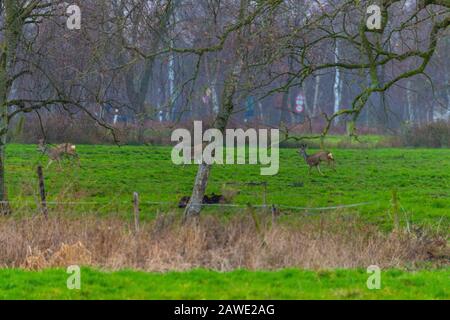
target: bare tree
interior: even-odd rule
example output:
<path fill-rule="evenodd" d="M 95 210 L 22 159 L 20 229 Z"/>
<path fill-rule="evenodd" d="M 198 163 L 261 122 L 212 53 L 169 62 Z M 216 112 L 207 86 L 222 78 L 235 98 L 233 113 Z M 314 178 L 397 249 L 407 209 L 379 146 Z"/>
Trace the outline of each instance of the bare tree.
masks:
<path fill-rule="evenodd" d="M 64 49 L 64 37 L 58 37 L 69 32 L 66 27 L 67 18 L 66 13 L 67 4 L 59 0 L 8 0 L 1 2 L 0 21 L 1 25 L 0 34 L 0 180 L 0 196 L 2 214 L 10 213 L 8 202 L 5 178 L 5 168 L 7 137 L 11 121 L 17 116 L 32 112 L 36 113 L 39 121 L 39 111 L 61 108 L 71 114 L 75 108 L 88 114 L 92 119 L 97 119 L 96 115 L 89 107 L 87 101 L 94 101 L 93 96 L 101 97 L 98 92 L 93 93 L 95 87 L 87 88 L 92 80 L 90 76 L 90 70 L 86 69 L 82 72 L 75 72 L 76 64 L 82 62 L 78 57 L 68 61 L 64 60 L 59 50 Z M 105 123 L 98 119 L 99 123 L 107 127 Z M 77 36 L 83 33 L 75 31 Z M 70 68 L 71 63 L 75 68 Z"/>
<path fill-rule="evenodd" d="M 238 87 L 241 74 L 244 64 L 244 58 L 245 48 L 241 47 L 245 44 L 244 37 L 245 23 L 248 18 L 249 6 L 249 0 L 240 0 L 240 4 L 237 23 L 242 25 L 237 32 L 236 36 L 237 44 L 235 50 L 233 59 L 234 63 L 231 67 L 225 80 L 219 112 L 215 120 L 214 127 L 222 132 L 224 132 L 234 108 L 234 102 L 233 100 Z M 207 164 L 204 162 L 199 165 L 194 184 L 191 198 L 185 210 L 185 218 L 195 217 L 200 214 L 203 199 L 206 189 L 211 168 L 211 165 Z"/>
<path fill-rule="evenodd" d="M 362 72 L 369 75 L 370 82 L 353 97 L 350 108 L 335 108 L 331 114 L 323 113 L 326 123 L 319 138 L 326 136 L 335 120 L 342 117 L 348 120 L 348 131 L 351 136 L 356 136 L 356 122 L 372 95 L 384 93 L 401 81 L 419 75 L 426 75 L 426 69 L 436 49 L 436 45 L 444 30 L 450 25 L 449 3 L 442 1 L 418 1 L 414 10 L 402 15 L 402 19 L 389 19 L 400 11 L 404 1 L 398 0 L 386 0 L 381 3 L 382 25 L 379 30 L 368 30 L 366 10 L 371 1 L 359 2 L 356 6 L 354 1 L 330 1 L 317 7 L 311 6 L 301 26 L 294 26 L 302 32 L 292 32 L 293 28 L 281 29 L 289 33 L 281 35 L 275 45 L 277 54 L 258 62 L 268 70 L 273 70 L 278 61 L 285 61 L 286 57 L 294 57 L 296 69 L 279 72 L 266 78 L 267 82 L 260 82 L 260 88 L 268 88 L 268 84 L 288 76 L 281 87 L 267 91 L 266 96 L 278 91 L 285 92 L 295 86 L 302 87 L 305 80 L 328 70 L 344 70 L 355 73 Z M 238 46 L 233 57 L 234 64 L 230 68 L 224 87 L 220 112 L 214 126 L 220 130 L 224 129 L 233 110 L 233 96 L 238 88 L 243 66 L 248 64 L 248 53 L 242 56 L 242 50 Z M 186 217 L 198 215 L 201 209 L 201 200 L 205 191 L 211 166 L 202 163 L 198 170 L 190 203 L 185 212 Z M 403 66 L 386 76 L 383 67 L 401 64 L 405 61 L 412 61 L 408 67 Z M 317 55 L 317 48 L 327 47 L 336 52 L 328 55 Z M 332 45 L 339 42 L 339 48 L 346 46 L 346 57 L 337 59 L 337 55 L 344 56 Z M 418 38 L 405 38 L 407 33 L 419 30 L 422 35 Z M 395 34 L 399 40 L 404 38 L 401 44 L 393 45 Z M 245 28 L 238 30 L 238 37 L 243 37 L 245 33 Z M 241 4 L 241 19 L 246 16 Z M 284 6 L 272 3 L 282 11 Z M 381 106 L 386 107 L 383 96 Z M 342 89 L 338 83 L 339 95 Z M 416 20 L 415 16 L 420 16 L 421 20 Z"/>
<path fill-rule="evenodd" d="M 24 76 L 30 73 L 29 65 L 24 65 L 20 51 L 24 49 L 22 46 L 25 26 L 31 23 L 37 24 L 41 19 L 47 15 L 51 15 L 60 1 L 26 1 L 6 0 L 1 3 L 0 11 L 1 9 L 0 62 L 0 200 L 2 204 L 1 208 L 4 213 L 9 213 L 9 207 L 7 203 L 7 194 L 5 180 L 6 139 L 9 128 L 9 124 L 13 117 L 21 112 L 29 112 L 36 108 L 42 107 L 51 102 L 47 101 L 27 101 L 24 99 L 10 99 L 15 82 Z"/>
<path fill-rule="evenodd" d="M 287 87 L 302 84 L 307 78 L 338 68 L 356 76 L 361 72 L 369 76 L 370 83 L 364 86 L 352 99 L 350 107 L 323 114 L 326 123 L 320 136 L 323 138 L 329 131 L 334 121 L 339 118 L 346 118 L 349 122 L 348 128 L 350 135 L 356 135 L 356 122 L 372 95 L 381 95 L 404 80 L 411 84 L 413 76 L 422 75 L 428 78 L 427 67 L 445 30 L 450 24 L 450 2 L 437 0 L 419 1 L 385 0 L 379 2 L 381 9 L 381 29 L 368 30 L 366 10 L 373 1 L 337 1 L 329 1 L 311 11 L 311 15 L 304 27 L 310 36 L 306 39 L 302 36 L 297 37 L 294 35 L 286 48 L 287 52 L 298 51 L 298 68 L 291 74 L 287 83 L 275 90 L 286 90 Z M 318 55 L 317 51 L 327 47 L 331 51 L 338 40 L 341 48 L 346 48 L 345 57 L 336 61 L 336 55 Z M 404 10 L 405 3 L 413 3 L 410 10 Z M 378 70 L 391 70 L 388 74 Z M 408 96 L 409 105 L 413 96 Z M 410 116 L 415 113 L 411 109 Z"/>

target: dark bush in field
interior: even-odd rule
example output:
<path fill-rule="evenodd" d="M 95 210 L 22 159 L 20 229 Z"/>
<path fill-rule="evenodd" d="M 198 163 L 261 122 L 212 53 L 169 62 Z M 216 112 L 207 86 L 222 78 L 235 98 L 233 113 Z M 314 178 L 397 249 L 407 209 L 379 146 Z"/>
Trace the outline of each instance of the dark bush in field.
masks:
<path fill-rule="evenodd" d="M 114 140 L 112 135 L 108 130 L 97 123 L 86 115 L 78 115 L 75 119 L 70 117 L 56 114 L 52 114 L 41 118 L 42 123 L 37 119 L 32 119 L 35 121 L 25 121 L 24 127 L 16 135 L 12 137 L 13 141 L 23 143 L 37 143 L 38 140 L 45 137 L 46 141 L 50 143 L 57 143 L 70 142 L 80 144 L 89 144 L 112 143 Z"/>
<path fill-rule="evenodd" d="M 403 146 L 420 147 L 431 147 L 433 148 L 450 147 L 450 122 L 440 121 L 423 125 L 419 125 L 407 126 L 402 129 L 399 136 L 399 140 Z"/>
<path fill-rule="evenodd" d="M 72 117 L 62 114 L 52 114 L 41 118 L 42 122 L 37 119 L 17 123 L 15 128 L 9 132 L 9 139 L 15 142 L 24 143 L 35 143 L 45 135 L 48 143 L 58 143 L 69 142 L 79 144 L 111 144 L 116 143 L 132 145 L 172 145 L 171 138 L 171 133 L 174 128 L 185 128 L 193 132 L 193 126 L 192 122 L 172 124 L 149 120 L 141 126 L 131 123 L 121 123 L 114 126 L 115 138 L 111 131 L 96 122 L 86 115 L 80 114 Z M 332 130 L 329 135 L 339 134 L 341 136 L 327 137 L 324 143 L 324 148 L 337 148 L 341 149 L 385 147 L 420 147 L 441 148 L 450 146 L 450 122 L 440 121 L 422 125 L 405 125 L 396 135 L 388 136 L 379 135 L 377 139 L 366 139 L 356 140 L 350 137 L 346 137 L 343 125 Z M 283 141 L 284 136 L 281 136 L 280 148 L 299 148 L 301 144 L 306 142 L 311 149 L 321 149 L 320 139 L 311 139 L 301 140 L 291 139 Z M 313 127 L 308 129 L 305 123 L 289 129 L 290 137 L 317 136 L 320 131 L 320 127 Z M 362 136 L 366 134 L 376 134 L 379 130 L 364 128 L 358 128 L 358 134 Z M 241 126 L 237 123 L 232 123 L 230 128 L 240 128 L 247 130 L 250 126 Z M 270 129 L 255 124 L 254 129 Z M 203 124 L 205 129 L 209 127 L 208 121 Z"/>
<path fill-rule="evenodd" d="M 143 129 L 134 124 L 121 123 L 113 127 L 115 136 L 111 133 L 113 132 L 86 115 L 77 115 L 74 119 L 65 115 L 59 115 L 53 114 L 41 118 L 42 124 L 37 118 L 32 121 L 25 121 L 23 127 L 18 123 L 18 129 L 10 132 L 10 140 L 21 143 L 29 143 L 34 144 L 41 138 L 46 138 L 47 143 L 58 143 L 69 142 L 79 144 L 112 144 L 118 142 L 119 144 L 138 145 L 144 144 L 157 145 L 169 145 L 171 130 L 164 125 L 158 122 L 148 121 Z"/>

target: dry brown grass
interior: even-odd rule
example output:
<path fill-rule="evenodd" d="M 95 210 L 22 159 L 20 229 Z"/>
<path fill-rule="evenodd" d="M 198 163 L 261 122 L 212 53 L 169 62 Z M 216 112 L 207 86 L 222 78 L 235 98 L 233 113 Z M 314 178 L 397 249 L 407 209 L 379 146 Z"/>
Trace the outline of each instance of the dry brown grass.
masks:
<path fill-rule="evenodd" d="M 131 224 L 121 219 L 88 217 L 81 218 L 53 217 L 47 221 L 41 217 L 27 218 L 0 217 L 0 266 L 36 269 L 51 267 L 61 267 L 76 264 L 111 269 L 132 268 L 150 271 L 184 270 L 201 267 L 224 271 L 238 268 L 257 269 L 276 269 L 286 267 L 296 267 L 314 269 L 366 267 L 374 263 L 382 267 L 398 267 L 413 266 L 417 263 L 439 257 L 448 264 L 448 247 L 446 239 L 399 231 L 390 233 L 381 232 L 376 228 L 356 220 L 350 220 L 337 217 L 331 218 L 300 220 L 295 223 L 280 223 L 272 226 L 270 217 L 261 217 L 259 232 L 251 215 L 240 214 L 226 221 L 212 216 L 204 216 L 196 223 L 182 225 L 176 216 L 169 214 L 161 215 L 153 221 L 141 225 L 139 233 L 133 232 Z"/>

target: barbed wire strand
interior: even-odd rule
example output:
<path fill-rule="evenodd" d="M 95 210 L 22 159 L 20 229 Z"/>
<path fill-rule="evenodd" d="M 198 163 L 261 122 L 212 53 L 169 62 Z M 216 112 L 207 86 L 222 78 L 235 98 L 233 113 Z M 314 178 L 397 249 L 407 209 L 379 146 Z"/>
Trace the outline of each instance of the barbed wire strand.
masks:
<path fill-rule="evenodd" d="M 364 206 L 379 203 L 378 201 L 371 201 L 373 202 L 368 202 L 349 204 L 332 206 L 324 207 L 305 207 L 282 205 L 273 204 L 275 207 L 280 208 L 300 210 L 332 210 L 344 208 L 350 208 Z M 114 202 L 100 201 L 46 201 L 46 205 L 103 205 L 112 204 L 116 205 L 123 204 L 132 204 L 131 201 Z M 268 208 L 273 205 L 255 204 L 218 204 L 201 204 L 201 206 L 206 207 L 226 207 L 245 208 L 249 207 L 258 208 Z M 5 204 L 40 205 L 40 203 L 31 201 L 25 201 L 16 200 L 12 201 L 0 201 L 0 204 Z M 161 205 L 179 205 L 173 202 L 155 201 L 141 201 L 140 204 Z"/>

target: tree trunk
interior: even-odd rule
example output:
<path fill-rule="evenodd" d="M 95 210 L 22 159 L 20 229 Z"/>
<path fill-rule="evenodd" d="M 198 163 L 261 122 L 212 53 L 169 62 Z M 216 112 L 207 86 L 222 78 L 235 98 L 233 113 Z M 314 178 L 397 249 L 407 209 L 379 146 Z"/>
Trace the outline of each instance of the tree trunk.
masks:
<path fill-rule="evenodd" d="M 229 119 L 234 109 L 233 98 L 238 85 L 243 63 L 241 53 L 238 53 L 238 61 L 233 71 L 229 75 L 225 82 L 222 97 L 223 97 L 220 111 L 215 120 L 214 127 L 222 132 L 225 132 Z M 193 188 L 192 195 L 184 213 L 185 219 L 198 216 L 200 214 L 204 195 L 207 187 L 211 166 L 203 162 L 203 163 L 199 165 Z"/>
<path fill-rule="evenodd" d="M 265 119 L 264 114 L 264 112 L 262 102 L 259 101 L 257 104 L 258 106 L 258 118 L 260 123 L 264 124 Z"/>
<path fill-rule="evenodd" d="M 241 73 L 244 63 L 243 59 L 244 55 L 244 50 L 238 46 L 235 52 L 234 66 L 231 72 L 229 73 L 224 82 L 224 86 L 222 94 L 221 107 L 217 115 L 214 123 L 214 127 L 224 133 L 234 108 L 233 99 L 239 83 Z M 198 217 L 201 211 L 203 198 L 207 187 L 211 166 L 203 162 L 203 163 L 199 165 L 190 200 L 185 210 L 184 215 L 185 222 L 189 218 L 193 218 Z M 247 11 L 249 0 L 241 0 L 240 4 L 239 21 L 243 22 Z M 242 27 L 238 32 L 238 43 L 244 43 L 242 37 L 244 31 Z"/>
<path fill-rule="evenodd" d="M 319 75 L 318 74 L 315 78 L 315 83 L 313 107 L 313 116 L 316 116 L 318 113 L 318 105 L 319 95 L 321 76 Z"/>
<path fill-rule="evenodd" d="M 175 57 L 172 51 L 169 55 L 168 68 L 168 94 L 169 98 L 168 105 L 168 109 L 170 110 L 171 118 L 172 121 L 176 121 L 178 116 L 175 107 Z M 170 43 L 170 44 L 173 48 L 173 41 L 171 38 Z"/>
<path fill-rule="evenodd" d="M 5 159 L 6 136 L 8 129 L 8 109 L 6 104 L 7 88 L 7 80 L 5 66 L 3 63 L 0 66 L 0 114 L 0 201 L 2 201 L 2 205 L 1 208 L 3 208 L 4 201 L 6 201 L 5 182 L 5 167 L 4 165 Z"/>
<path fill-rule="evenodd" d="M 137 139 L 139 143 L 144 143 L 145 122 L 147 115 L 147 111 L 145 107 L 145 102 L 149 88 L 153 69 L 154 61 L 153 59 L 148 59 L 145 63 L 142 73 L 139 75 L 137 81 L 135 78 L 137 73 L 134 67 L 128 71 L 125 78 L 126 84 L 126 90 L 128 98 L 132 104 L 136 114 L 137 126 Z"/>
<path fill-rule="evenodd" d="M 169 52 L 168 63 L 168 76 L 168 92 L 169 98 L 168 105 L 168 109 L 170 113 L 170 120 L 177 122 L 181 117 L 181 113 L 177 110 L 176 105 L 176 64 L 175 55 L 173 52 Z M 171 47 L 174 47 L 174 43 L 175 29 L 177 26 L 178 20 L 177 9 L 180 4 L 180 0 L 174 0 L 171 5 L 171 9 L 168 18 L 170 24 L 167 31 L 169 39 L 169 43 Z"/>
<path fill-rule="evenodd" d="M 447 88 L 446 92 L 447 98 L 447 109 L 445 114 L 447 117 L 447 121 L 450 121 L 450 71 L 449 64 L 447 64 L 447 72 L 443 73 L 446 74 L 446 80 Z M 450 50 L 450 36 L 446 38 L 446 44 L 445 48 L 449 48 L 446 50 Z"/>
<path fill-rule="evenodd" d="M 9 207 L 6 189 L 5 172 L 6 148 L 8 128 L 9 126 L 8 111 L 7 100 L 9 89 L 8 83 L 7 68 L 6 62 L 4 59 L 0 65 L 0 214 L 5 215 L 10 213 L 10 207 Z"/>
<path fill-rule="evenodd" d="M 280 127 L 283 123 L 284 124 L 286 125 L 291 123 L 292 115 L 292 110 L 290 110 L 289 105 L 291 93 L 289 86 L 286 91 L 282 93 L 283 95 L 281 109 L 280 116 L 279 125 Z M 288 67 L 289 72 L 292 72 L 293 66 L 293 60 L 290 56 L 288 59 Z"/>
<path fill-rule="evenodd" d="M 287 92 L 283 92 L 282 102 L 281 109 L 279 124 L 280 127 L 283 123 L 284 124 L 286 125 L 290 123 L 290 113 L 289 106 L 288 102 L 289 102 L 290 91 L 288 88 Z"/>
<path fill-rule="evenodd" d="M 213 107 L 213 111 L 214 115 L 217 115 L 219 111 L 220 106 L 219 105 L 219 100 L 216 88 L 217 79 L 218 78 L 214 77 L 212 82 L 211 83 L 212 101 Z"/>
<path fill-rule="evenodd" d="M 340 108 L 341 101 L 342 87 L 341 76 L 339 67 L 336 67 L 335 70 L 334 92 L 334 110 L 333 108 L 334 113 L 335 113 L 339 112 Z M 339 63 L 339 42 L 336 38 L 335 43 L 335 63 Z M 339 118 L 335 118 L 335 122 L 337 123 Z"/>
<path fill-rule="evenodd" d="M 6 107 L 2 105 L 2 110 L 0 130 L 1 131 L 0 140 L 0 214 L 5 215 L 10 214 L 10 206 L 9 206 L 6 188 L 5 174 L 6 146 L 6 139 L 8 122 L 6 117 L 5 119 L 5 114 L 4 110 Z"/>
<path fill-rule="evenodd" d="M 8 202 L 5 179 L 6 139 L 9 127 L 8 108 L 8 99 L 12 84 L 9 77 L 9 71 L 13 69 L 12 67 L 15 63 L 16 57 L 16 51 L 21 34 L 24 21 L 18 17 L 19 13 L 19 3 L 13 0 L 7 0 L 4 4 L 5 15 L 4 36 L 0 45 L 0 214 L 10 214 L 10 207 Z"/>
<path fill-rule="evenodd" d="M 407 115 L 409 123 L 411 124 L 415 122 L 414 103 L 414 99 L 413 84 L 412 80 L 408 80 L 407 83 Z"/>
<path fill-rule="evenodd" d="M 205 66 L 206 76 L 210 85 L 209 87 L 211 91 L 211 106 L 210 104 L 211 109 L 209 113 L 210 115 L 215 116 L 219 113 L 220 106 L 219 103 L 219 99 L 216 87 L 218 78 L 217 65 L 213 65 L 212 58 L 211 60 L 207 59 L 205 63 Z"/>
<path fill-rule="evenodd" d="M 190 201 L 185 210 L 185 219 L 192 217 L 198 216 L 200 214 L 202 207 L 203 198 L 206 191 L 209 175 L 212 166 L 205 163 L 199 165 Z"/>
<path fill-rule="evenodd" d="M 447 109 L 446 113 L 447 117 L 447 120 L 450 121 L 450 80 L 448 80 L 447 89 Z"/>
<path fill-rule="evenodd" d="M 384 130 L 382 131 L 386 131 L 389 127 L 389 115 L 388 117 L 389 111 L 389 107 L 387 101 L 386 95 L 386 91 L 383 91 L 379 93 L 380 97 L 380 105 L 382 109 L 382 114 L 384 115 L 384 119 L 381 119 L 381 121 L 379 121 L 378 126 Z M 378 77 L 379 81 L 381 87 L 385 84 L 385 65 L 383 65 L 379 67 L 379 75 Z"/>

